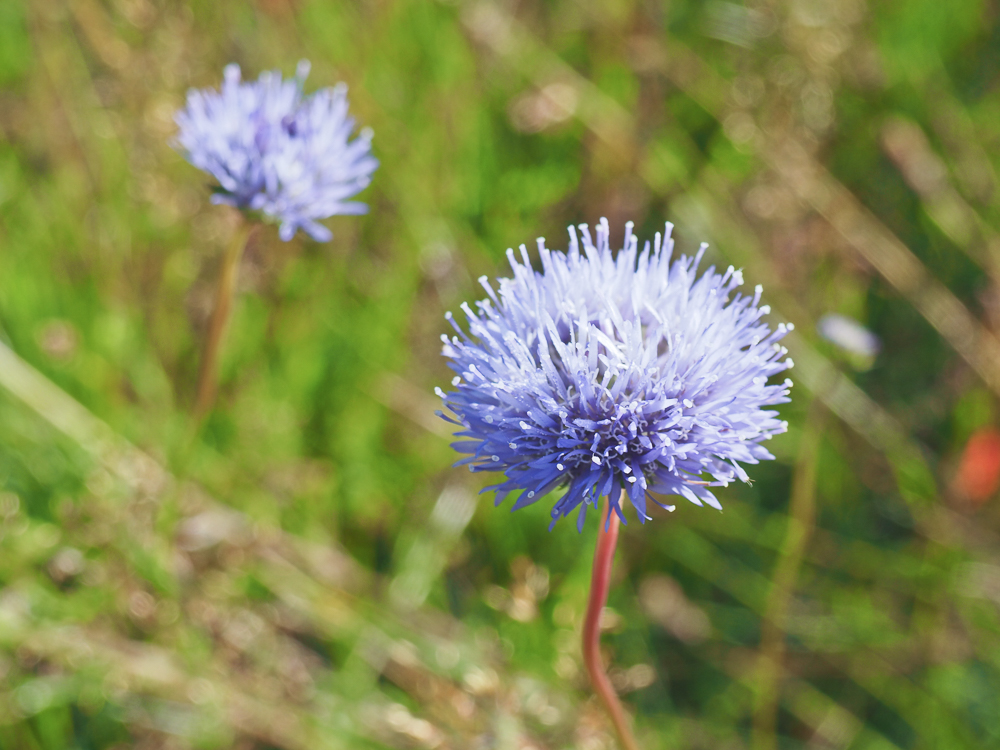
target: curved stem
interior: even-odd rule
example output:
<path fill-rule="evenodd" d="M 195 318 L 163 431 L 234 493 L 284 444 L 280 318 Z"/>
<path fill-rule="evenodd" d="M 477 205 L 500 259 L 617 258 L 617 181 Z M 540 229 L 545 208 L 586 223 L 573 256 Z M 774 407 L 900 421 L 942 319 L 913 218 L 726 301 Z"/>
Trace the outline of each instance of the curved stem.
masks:
<path fill-rule="evenodd" d="M 248 241 L 252 227 L 241 215 L 223 259 L 216 296 L 215 304 L 212 314 L 200 364 L 194 413 L 195 423 L 200 422 L 210 409 L 214 401 L 216 392 L 218 363 L 226 329 L 233 305 L 240 261 Z"/>
<path fill-rule="evenodd" d="M 620 522 L 616 513 L 610 513 L 610 522 L 605 530 L 604 520 L 608 515 L 609 503 L 606 497 L 601 504 L 599 528 L 594 560 L 590 592 L 583 629 L 583 659 L 593 688 L 613 723 L 621 746 L 625 750 L 638 750 L 638 746 L 629 726 L 626 714 L 605 671 L 600 655 L 600 617 L 607 600 L 613 562 Z"/>

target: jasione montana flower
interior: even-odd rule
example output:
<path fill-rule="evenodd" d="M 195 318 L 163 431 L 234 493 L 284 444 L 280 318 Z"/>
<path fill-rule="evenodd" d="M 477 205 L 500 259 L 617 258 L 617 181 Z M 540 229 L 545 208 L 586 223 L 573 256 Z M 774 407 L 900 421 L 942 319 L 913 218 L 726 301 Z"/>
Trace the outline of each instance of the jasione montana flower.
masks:
<path fill-rule="evenodd" d="M 296 78 L 285 81 L 278 70 L 262 73 L 257 82 L 242 83 L 239 65 L 227 65 L 221 90 L 189 90 L 186 107 L 174 116 L 179 129 L 175 145 L 193 165 L 213 175 L 221 186 L 212 201 L 257 211 L 280 223 L 280 237 L 287 242 L 300 227 L 318 241 L 328 241 L 332 234 L 316 221 L 333 215 L 366 213 L 365 204 L 347 200 L 367 186 L 379 162 L 370 154 L 372 132 L 366 130 L 350 141 L 355 122 L 348 114 L 346 88 L 343 84 L 303 96 L 303 84 L 310 68 L 306 61 L 299 63 Z"/>
<path fill-rule="evenodd" d="M 761 286 L 750 296 L 736 292 L 743 282 L 741 272 L 729 267 L 721 276 L 712 266 L 698 278 L 697 268 L 707 246 L 703 244 L 694 258 L 683 256 L 672 262 L 671 224 L 640 252 L 629 221 L 623 247 L 614 257 L 610 248 L 608 223 L 602 218 L 594 242 L 586 225 L 580 225 L 582 246 L 574 227 L 569 227 L 569 252 L 550 251 L 538 240 L 542 272 L 533 271 L 523 244 L 519 259 L 508 249 L 513 278 L 499 279 L 497 291 L 482 277 L 488 298 L 462 308 L 468 320 L 468 333 L 448 314 L 457 336 L 443 336 L 443 352 L 456 374 L 453 392 L 437 391 L 461 428 L 455 445 L 472 471 L 502 471 L 507 479 L 486 489 L 495 490 L 497 505 L 511 492 L 522 490 L 512 509 L 528 506 L 556 488 L 566 489 L 551 511 L 553 523 L 579 507 L 578 528 L 582 529 L 587 508 L 604 495 L 624 522 L 619 496 L 623 487 L 641 522 L 647 520 L 647 499 L 669 509 L 657 495 L 681 495 L 696 504 L 722 508 L 710 488 L 749 478 L 740 464 L 774 458 L 760 443 L 788 429 L 771 406 L 787 402 L 791 380 L 768 385 L 768 379 L 793 366 L 779 341 L 792 326 L 780 325 L 773 332 L 762 319 L 771 309 L 760 305 Z"/>

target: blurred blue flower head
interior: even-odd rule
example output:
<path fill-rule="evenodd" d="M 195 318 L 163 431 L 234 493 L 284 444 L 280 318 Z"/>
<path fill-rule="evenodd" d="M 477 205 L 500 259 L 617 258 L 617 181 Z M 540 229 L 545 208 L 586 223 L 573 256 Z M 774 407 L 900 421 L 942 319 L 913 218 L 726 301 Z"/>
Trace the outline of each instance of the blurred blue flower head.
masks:
<path fill-rule="evenodd" d="M 443 336 L 443 353 L 456 373 L 453 392 L 436 391 L 455 418 L 440 414 L 460 427 L 455 445 L 472 471 L 503 471 L 507 480 L 492 486 L 499 505 L 510 492 L 522 490 L 512 509 L 528 506 L 555 488 L 566 488 L 552 510 L 552 524 L 579 507 L 578 530 L 583 528 L 587 507 L 604 495 L 624 522 L 619 489 L 623 487 L 641 522 L 648 519 L 647 500 L 672 510 L 656 495 L 681 495 L 696 504 L 722 508 L 710 488 L 749 478 L 739 463 L 754 464 L 774 457 L 760 443 L 788 429 L 772 406 L 787 402 L 791 380 L 769 385 L 767 380 L 794 365 L 779 341 L 792 326 L 782 324 L 772 331 L 762 319 L 770 307 L 760 305 L 761 286 L 750 296 L 735 292 L 744 280 L 731 266 L 721 275 L 713 267 L 696 276 L 706 245 L 693 258 L 683 256 L 672 262 L 671 224 L 641 250 L 628 222 L 623 250 L 612 256 L 607 220 L 601 219 L 594 241 L 586 225 L 571 229 L 568 253 L 550 251 L 538 240 L 542 272 L 533 271 L 523 244 L 519 258 L 507 251 L 514 278 L 499 279 L 497 290 L 483 277 L 488 299 L 462 307 L 468 322 L 468 334 L 447 314 L 457 336 Z"/>
<path fill-rule="evenodd" d="M 174 119 L 179 127 L 175 145 L 192 164 L 216 177 L 220 185 L 212 201 L 244 209 L 255 210 L 280 223 L 279 235 L 287 242 L 300 227 L 318 241 L 328 241 L 333 234 L 317 221 L 338 214 L 360 214 L 368 211 L 365 204 L 347 200 L 367 186 L 379 162 L 371 155 L 371 133 L 368 129 L 350 141 L 355 121 L 349 116 L 345 84 L 303 96 L 303 84 L 310 66 L 303 60 L 294 79 L 283 80 L 279 71 L 263 72 L 256 82 L 242 83 L 239 65 L 226 66 L 221 92 L 211 89 L 189 91 L 185 108 L 177 112 Z"/>

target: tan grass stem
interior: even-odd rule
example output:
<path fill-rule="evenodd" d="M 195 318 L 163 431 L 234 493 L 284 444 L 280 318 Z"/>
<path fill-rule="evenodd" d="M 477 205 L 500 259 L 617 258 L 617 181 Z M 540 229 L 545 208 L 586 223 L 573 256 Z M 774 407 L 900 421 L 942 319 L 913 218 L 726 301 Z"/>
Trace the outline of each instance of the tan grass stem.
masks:
<path fill-rule="evenodd" d="M 195 403 L 193 414 L 196 424 L 200 423 L 211 409 L 215 399 L 217 387 L 219 360 L 233 306 L 236 291 L 240 262 L 248 242 L 253 226 L 241 216 L 227 247 L 219 277 L 215 302 L 203 350 L 199 371 Z"/>

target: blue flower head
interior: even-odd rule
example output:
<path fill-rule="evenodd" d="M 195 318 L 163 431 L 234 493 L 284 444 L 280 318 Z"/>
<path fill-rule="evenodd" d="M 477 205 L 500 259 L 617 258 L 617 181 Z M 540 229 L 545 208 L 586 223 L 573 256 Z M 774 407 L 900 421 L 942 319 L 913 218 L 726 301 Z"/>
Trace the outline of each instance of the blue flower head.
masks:
<path fill-rule="evenodd" d="M 186 107 L 175 114 L 179 130 L 174 144 L 193 165 L 215 176 L 220 185 L 212 201 L 259 212 L 280 223 L 279 235 L 287 242 L 300 227 L 319 242 L 331 239 L 331 232 L 316 221 L 337 214 L 359 214 L 367 211 L 365 204 L 347 200 L 367 186 L 379 162 L 371 155 L 371 133 L 368 129 L 349 141 L 355 122 L 349 115 L 345 84 L 303 96 L 303 84 L 310 66 L 303 60 L 294 79 L 283 80 L 279 71 L 263 72 L 256 82 L 242 83 L 239 65 L 227 65 L 221 90 L 189 90 Z"/>
<path fill-rule="evenodd" d="M 696 276 L 706 245 L 693 258 L 683 256 L 672 262 L 671 224 L 640 252 L 629 221 L 622 251 L 611 254 L 608 221 L 601 219 L 594 242 L 586 225 L 569 228 L 569 252 L 550 251 L 538 240 L 542 272 L 533 271 L 523 244 L 519 258 L 507 250 L 514 277 L 500 279 L 496 291 L 484 276 L 481 280 L 489 298 L 462 307 L 468 322 L 468 333 L 448 314 L 457 336 L 443 336 L 443 353 L 456 373 L 453 392 L 436 391 L 455 418 L 441 414 L 461 428 L 453 445 L 473 471 L 502 471 L 507 479 L 486 489 L 495 490 L 497 505 L 511 492 L 521 491 L 512 509 L 528 506 L 556 488 L 566 489 L 551 511 L 552 524 L 579 507 L 578 530 L 583 528 L 587 507 L 606 495 L 615 513 L 624 521 L 619 489 L 624 489 L 641 522 L 647 520 L 647 500 L 672 510 L 656 495 L 681 495 L 696 504 L 722 508 L 710 488 L 749 478 L 739 463 L 754 464 L 773 457 L 761 443 L 788 428 L 771 406 L 787 402 L 791 380 L 769 385 L 767 380 L 794 365 L 779 341 L 793 326 L 781 324 L 773 332 L 762 319 L 770 307 L 760 305 L 761 286 L 750 296 L 736 292 L 743 282 L 741 272 L 730 267 L 721 275 L 713 267 Z"/>

